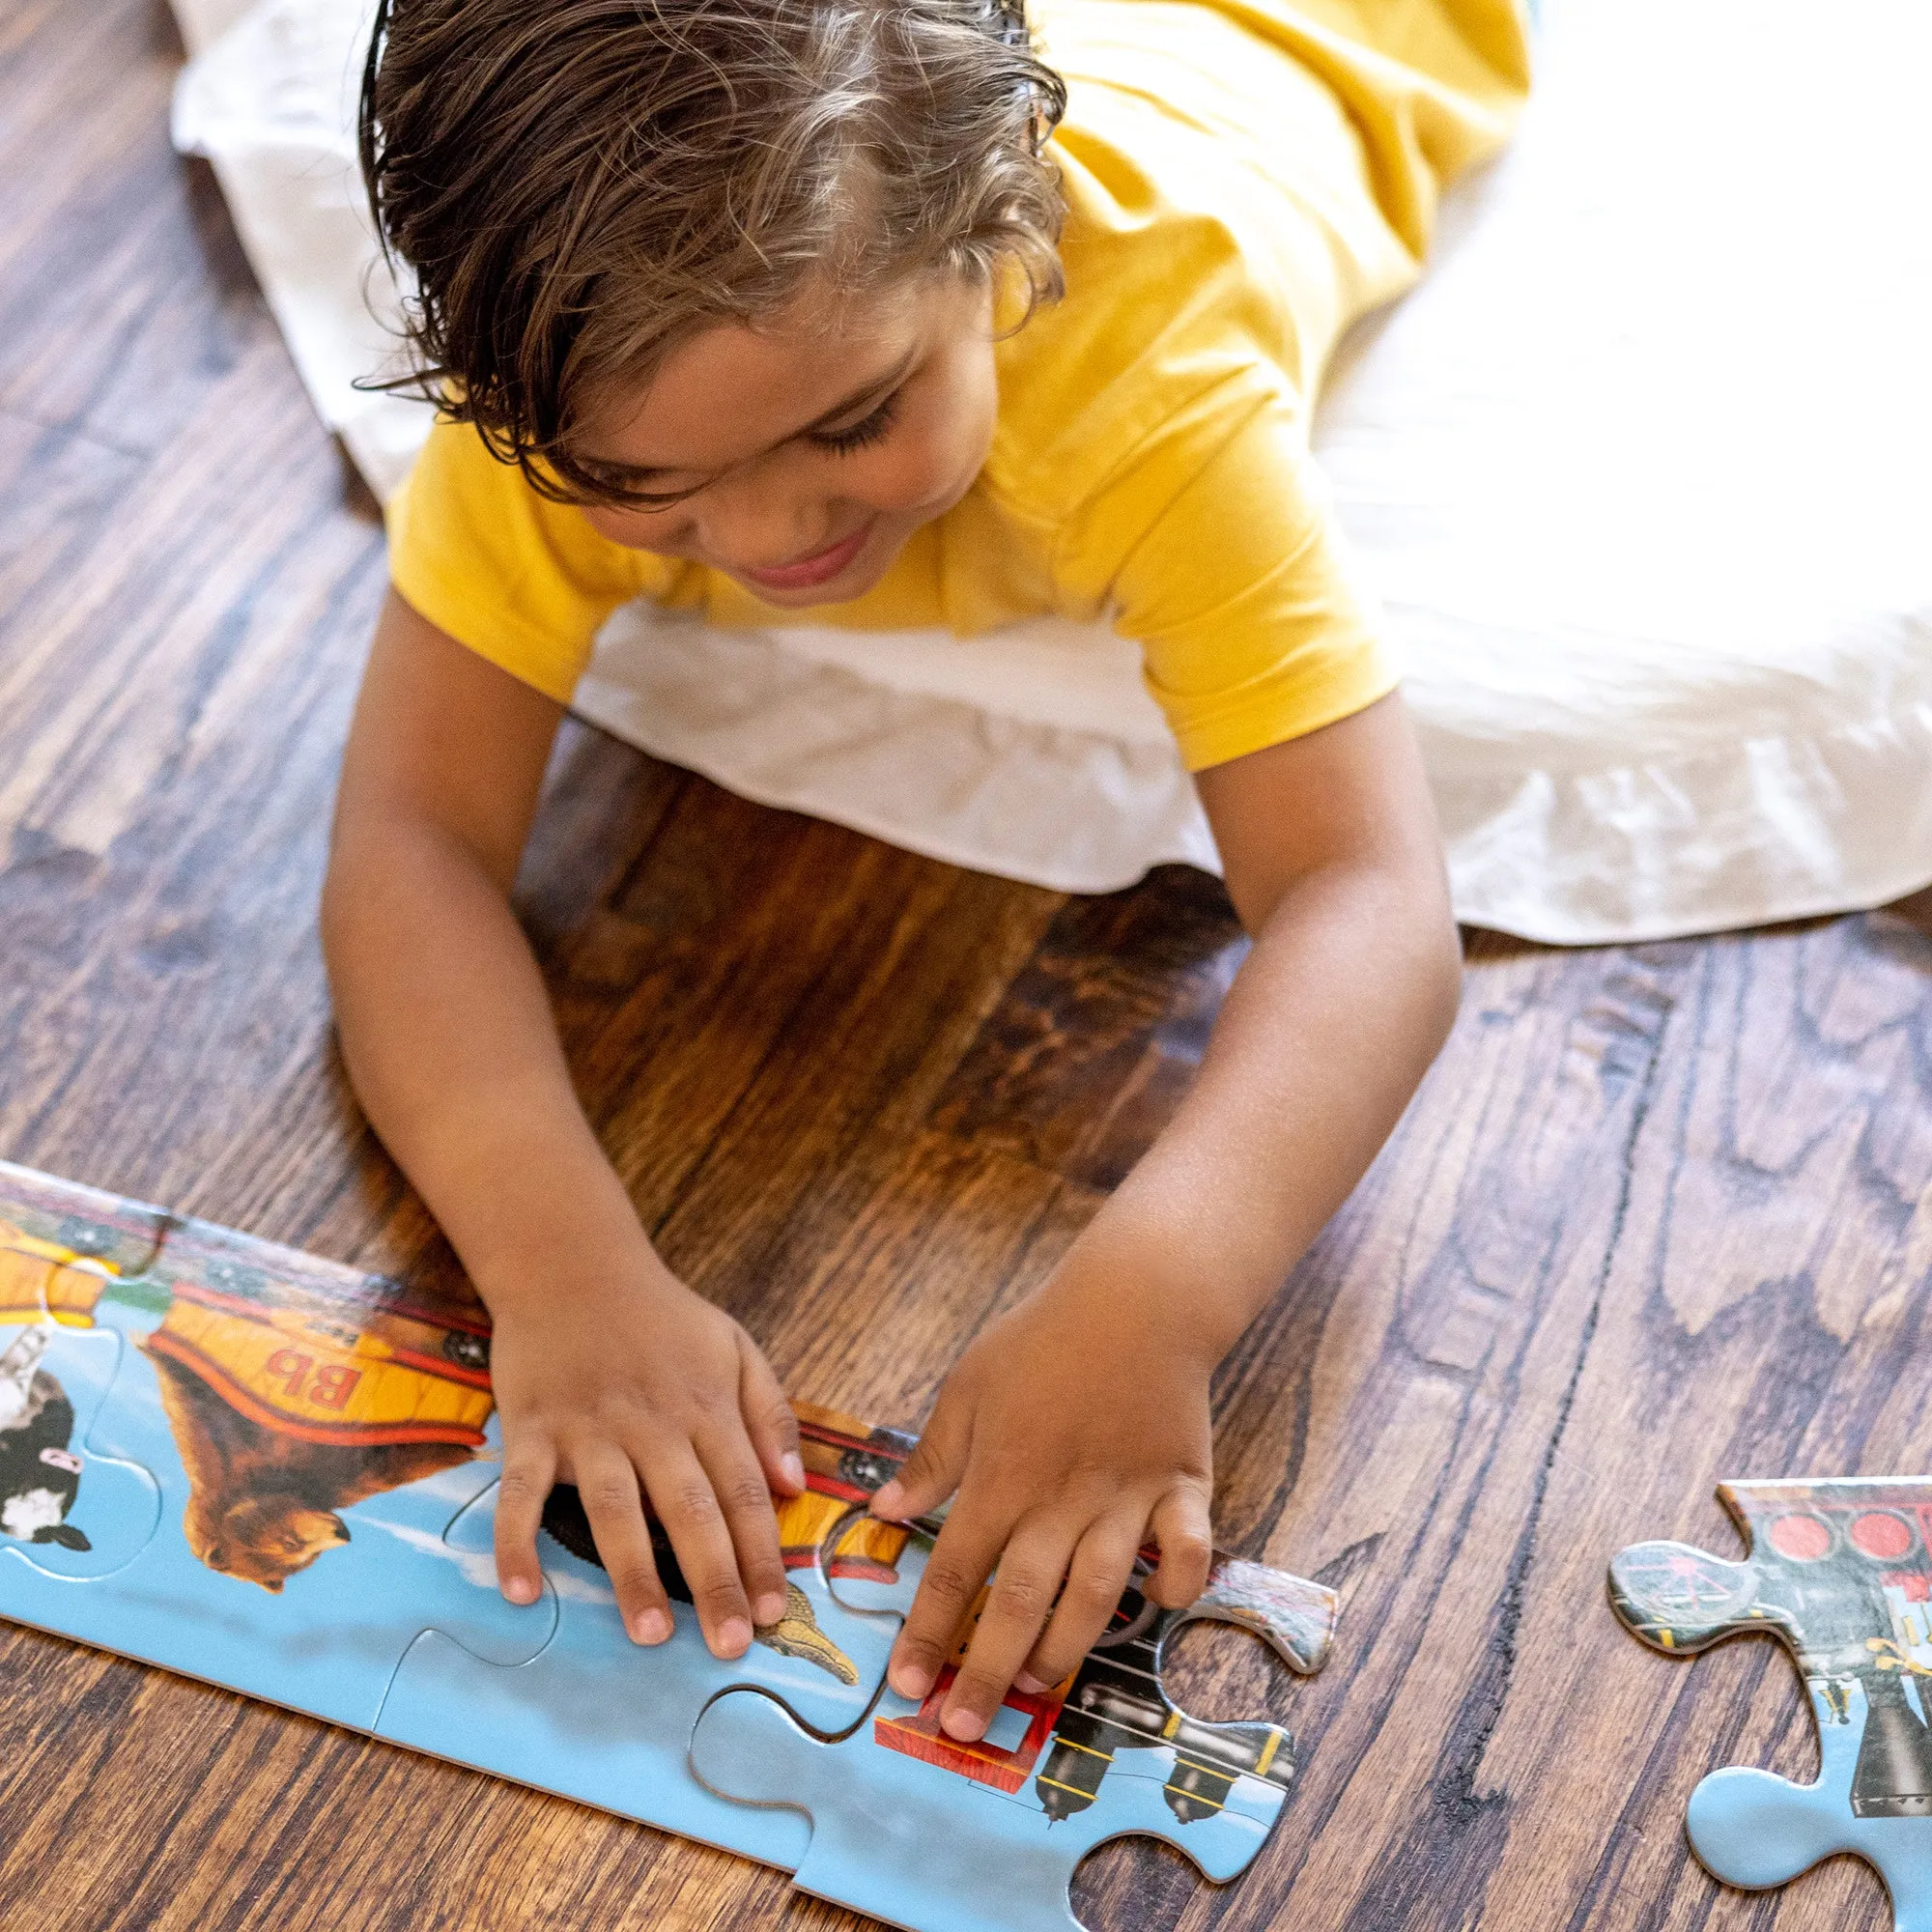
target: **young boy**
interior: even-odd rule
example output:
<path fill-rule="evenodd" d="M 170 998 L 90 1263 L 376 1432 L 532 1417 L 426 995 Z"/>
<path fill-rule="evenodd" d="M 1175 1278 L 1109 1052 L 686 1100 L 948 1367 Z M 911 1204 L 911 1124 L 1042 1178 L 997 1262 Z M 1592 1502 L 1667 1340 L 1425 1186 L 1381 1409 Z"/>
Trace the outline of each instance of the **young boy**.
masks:
<path fill-rule="evenodd" d="M 947 624 L 963 639 L 1025 614 L 1110 615 L 1140 645 L 1215 830 L 1233 899 L 1254 940 L 1186 1103 L 1037 1294 L 979 1337 L 952 1372 L 912 1463 L 875 1507 L 907 1518 L 953 1500 L 891 1665 L 894 1688 L 923 1697 L 981 1583 L 995 1581 L 943 1719 L 955 1738 L 980 1736 L 1011 1682 L 1057 1682 L 1101 1631 L 1142 1544 L 1160 1547 L 1151 1596 L 1177 1606 L 1200 1592 L 1210 1542 L 1209 1375 L 1371 1160 L 1442 1040 L 1456 1007 L 1460 963 L 1427 789 L 1370 613 L 1350 582 L 1305 448 L 1310 399 L 1338 332 L 1414 279 L 1441 179 L 1501 142 L 1525 85 L 1523 35 L 1509 0 L 1051 0 L 1040 12 L 1044 66 L 1014 11 L 964 0 L 390 0 L 364 82 L 364 160 L 384 235 L 415 273 L 414 350 L 444 412 L 392 516 L 392 574 L 346 757 L 323 923 L 348 1064 L 371 1119 L 446 1230 L 492 1313 L 504 1460 L 496 1546 L 505 1594 L 535 1598 L 537 1519 L 554 1481 L 577 1483 L 632 1636 L 661 1642 L 672 1627 L 642 1514 L 646 1497 L 670 1537 L 712 1650 L 734 1657 L 783 1604 L 770 1496 L 802 1479 L 785 1397 L 750 1336 L 664 1268 L 578 1106 L 510 893 L 554 732 L 603 617 L 638 595 L 734 623 Z M 1136 1411 L 1075 1393 L 1042 1412 L 1029 1396 L 1070 1354 L 1092 1367 L 1080 1388 L 1145 1392 Z"/>

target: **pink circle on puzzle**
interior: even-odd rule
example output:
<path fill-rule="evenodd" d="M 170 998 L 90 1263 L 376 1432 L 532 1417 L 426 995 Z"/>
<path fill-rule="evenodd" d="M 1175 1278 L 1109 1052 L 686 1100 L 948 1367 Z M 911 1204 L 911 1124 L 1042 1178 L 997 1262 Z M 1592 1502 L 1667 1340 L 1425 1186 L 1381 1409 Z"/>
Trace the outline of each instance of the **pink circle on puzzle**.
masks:
<path fill-rule="evenodd" d="M 1856 1548 L 1866 1556 L 1878 1560 L 1894 1560 L 1905 1556 L 1913 1548 L 1914 1534 L 1908 1522 L 1898 1516 L 1888 1512 L 1871 1512 L 1858 1518 L 1851 1525 L 1849 1535 Z"/>
<path fill-rule="evenodd" d="M 1818 1516 L 1807 1514 L 1790 1514 L 1776 1520 L 1770 1527 L 1769 1538 L 1775 1549 L 1788 1559 L 1805 1562 L 1818 1560 L 1831 1552 L 1832 1535 L 1828 1523 Z"/>

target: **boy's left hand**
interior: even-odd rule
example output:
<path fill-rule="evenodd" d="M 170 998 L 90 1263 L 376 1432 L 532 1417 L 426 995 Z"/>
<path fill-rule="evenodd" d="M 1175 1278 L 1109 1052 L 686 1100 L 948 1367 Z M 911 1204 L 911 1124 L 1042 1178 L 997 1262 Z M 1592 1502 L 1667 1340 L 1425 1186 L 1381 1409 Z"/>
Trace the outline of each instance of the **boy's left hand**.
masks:
<path fill-rule="evenodd" d="M 959 1630 L 981 1585 L 998 1565 L 988 1600 L 941 1714 L 944 1730 L 962 1743 L 981 1737 L 1014 1681 L 1039 1690 L 1065 1678 L 1107 1627 L 1143 1544 L 1159 1545 L 1160 1566 L 1144 1587 L 1149 1599 L 1175 1609 L 1193 1602 L 1205 1585 L 1211 1558 L 1209 1379 L 1213 1364 L 1174 1318 L 1173 1299 L 1144 1287 L 1065 1271 L 1034 1297 L 999 1320 L 969 1347 L 946 1383 L 929 1424 L 899 1476 L 877 1492 L 872 1511 L 899 1521 L 923 1516 L 956 1493 L 889 1664 L 889 1682 L 901 1696 L 923 1700 L 952 1654 Z"/>

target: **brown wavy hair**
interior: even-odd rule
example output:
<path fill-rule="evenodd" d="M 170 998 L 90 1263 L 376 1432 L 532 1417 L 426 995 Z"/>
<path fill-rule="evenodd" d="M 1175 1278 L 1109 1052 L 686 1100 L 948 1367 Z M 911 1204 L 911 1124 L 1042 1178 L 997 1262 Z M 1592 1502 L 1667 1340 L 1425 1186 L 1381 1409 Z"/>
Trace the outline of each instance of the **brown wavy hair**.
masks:
<path fill-rule="evenodd" d="M 983 279 L 1016 267 L 1034 303 L 1059 295 L 1060 183 L 1043 146 L 1065 107 L 1064 82 L 1035 55 L 1017 0 L 383 0 L 361 83 L 360 144 L 366 188 L 386 254 L 407 266 L 405 312 L 412 372 L 388 384 L 432 396 L 553 497 L 626 500 L 578 465 L 570 445 L 586 401 L 611 383 L 643 381 L 676 343 L 709 325 L 768 319 L 813 283 L 849 295 L 939 268 Z"/>

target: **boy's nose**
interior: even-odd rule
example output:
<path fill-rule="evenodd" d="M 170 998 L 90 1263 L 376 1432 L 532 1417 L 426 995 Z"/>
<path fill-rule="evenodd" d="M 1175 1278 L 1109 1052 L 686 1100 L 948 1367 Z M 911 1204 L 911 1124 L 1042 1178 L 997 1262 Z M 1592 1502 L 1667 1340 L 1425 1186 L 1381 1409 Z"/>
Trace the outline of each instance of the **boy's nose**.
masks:
<path fill-rule="evenodd" d="M 814 556 L 837 539 L 829 505 L 810 500 L 743 495 L 708 505 L 699 530 L 707 558 L 720 567 L 738 573 L 778 571 Z"/>

